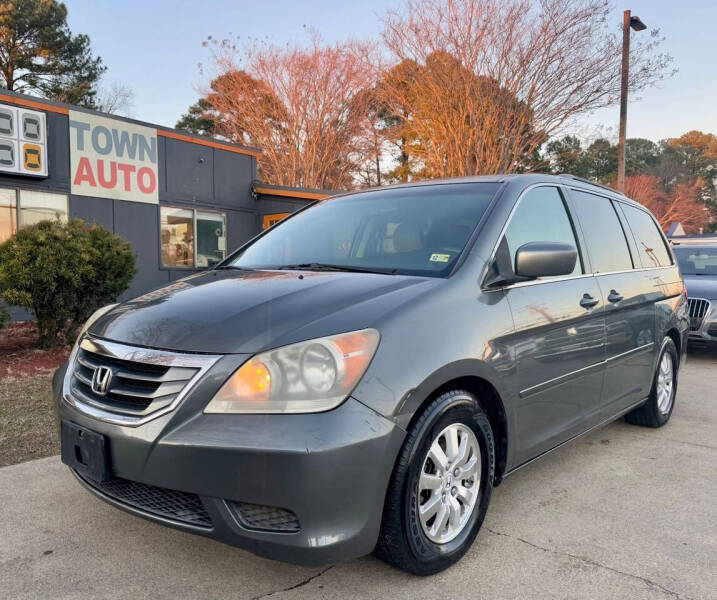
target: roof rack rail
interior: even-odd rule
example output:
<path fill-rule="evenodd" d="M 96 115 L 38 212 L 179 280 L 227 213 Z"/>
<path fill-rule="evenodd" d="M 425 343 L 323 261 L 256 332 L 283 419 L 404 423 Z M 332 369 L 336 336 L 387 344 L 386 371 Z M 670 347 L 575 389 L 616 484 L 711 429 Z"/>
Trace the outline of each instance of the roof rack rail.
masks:
<path fill-rule="evenodd" d="M 609 186 L 599 183 L 590 180 L 585 178 L 568 173 L 560 173 L 556 175 L 564 178 L 568 178 L 602 188 L 623 196 L 625 196 L 624 193 Z"/>

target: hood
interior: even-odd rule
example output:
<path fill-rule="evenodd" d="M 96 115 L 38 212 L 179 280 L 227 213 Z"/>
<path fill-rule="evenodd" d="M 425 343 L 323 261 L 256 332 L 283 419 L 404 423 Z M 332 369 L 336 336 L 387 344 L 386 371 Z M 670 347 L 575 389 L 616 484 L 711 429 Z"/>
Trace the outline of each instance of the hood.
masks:
<path fill-rule="evenodd" d="M 702 298 L 714 301 L 717 300 L 717 276 L 684 276 L 683 278 L 689 298 Z"/>
<path fill-rule="evenodd" d="M 214 353 L 253 353 L 299 341 L 374 326 L 377 320 L 406 302 L 446 281 L 442 279 L 365 273 L 325 272 L 215 270 L 194 275 L 119 305 L 98 319 L 89 329 L 90 334 L 106 339 L 132 345 L 191 352 Z"/>

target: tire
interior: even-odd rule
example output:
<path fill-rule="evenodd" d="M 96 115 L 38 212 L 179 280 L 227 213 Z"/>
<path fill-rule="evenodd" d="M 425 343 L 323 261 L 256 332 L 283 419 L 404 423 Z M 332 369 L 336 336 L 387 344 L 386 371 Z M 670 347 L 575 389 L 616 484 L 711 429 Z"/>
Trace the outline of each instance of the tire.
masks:
<path fill-rule="evenodd" d="M 494 440 L 490 423 L 475 395 L 463 390 L 454 390 L 443 394 L 430 403 L 411 427 L 401 450 L 390 481 L 384 508 L 383 518 L 375 553 L 378 557 L 400 569 L 418 575 L 429 575 L 442 571 L 457 562 L 471 546 L 483 522 L 492 492 L 495 464 Z M 460 458 L 443 470 L 437 468 L 428 455 L 433 443 L 448 443 L 447 436 L 455 431 L 457 436 L 444 455 L 450 459 L 451 454 Z M 427 523 L 422 523 L 418 511 L 439 500 L 434 494 L 442 495 L 444 508 L 438 505 L 439 512 Z M 426 470 L 434 471 L 435 475 L 424 473 L 427 478 L 437 477 L 443 483 L 434 490 L 418 489 L 425 485 L 421 475 Z M 451 516 L 443 529 L 437 520 L 447 509 Z M 463 469 L 466 474 L 471 464 L 475 465 L 470 479 L 464 474 L 455 475 Z M 469 449 L 465 457 L 459 457 L 464 439 Z M 451 539 L 437 541 L 438 537 L 449 538 L 452 529 L 456 535 Z M 461 443 L 458 454 L 449 450 L 456 448 L 457 439 Z M 429 538 L 431 529 L 435 529 L 434 539 Z M 450 508 L 460 506 L 460 511 L 454 512 Z M 451 517 L 461 514 L 455 519 L 456 527 Z M 476 499 L 466 502 L 465 497 Z"/>
<path fill-rule="evenodd" d="M 644 404 L 625 415 L 624 419 L 630 424 L 647 427 L 656 428 L 665 425 L 669 420 L 673 410 L 676 398 L 678 378 L 679 357 L 675 344 L 671 338 L 665 336 L 657 362 L 651 390 L 649 398 Z M 661 370 L 664 360 L 669 360 L 671 364 L 672 384 L 670 390 L 669 404 L 661 403 L 659 390 L 661 379 Z"/>

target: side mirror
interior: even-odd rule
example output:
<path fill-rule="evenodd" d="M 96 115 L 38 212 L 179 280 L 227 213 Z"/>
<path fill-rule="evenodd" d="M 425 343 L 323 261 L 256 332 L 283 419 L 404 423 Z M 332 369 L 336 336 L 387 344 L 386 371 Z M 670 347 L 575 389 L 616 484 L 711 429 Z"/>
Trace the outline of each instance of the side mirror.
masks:
<path fill-rule="evenodd" d="M 517 276 L 532 279 L 540 277 L 568 275 L 573 272 L 577 258 L 577 250 L 573 245 L 553 242 L 531 242 L 519 247 L 516 253 L 514 271 Z"/>

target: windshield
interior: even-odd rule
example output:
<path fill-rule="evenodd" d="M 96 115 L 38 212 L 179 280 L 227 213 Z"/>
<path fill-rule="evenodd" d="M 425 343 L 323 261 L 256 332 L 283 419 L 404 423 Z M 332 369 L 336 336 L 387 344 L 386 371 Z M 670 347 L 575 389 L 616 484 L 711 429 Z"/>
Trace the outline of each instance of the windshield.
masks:
<path fill-rule="evenodd" d="M 697 247 L 677 246 L 673 248 L 682 275 L 693 276 L 705 275 L 708 276 L 717 276 L 717 246 L 711 247 Z"/>
<path fill-rule="evenodd" d="M 248 269 L 315 269 L 328 268 L 441 277 L 447 276 L 487 208 L 499 185 L 495 183 L 461 183 L 399 188 L 360 193 L 340 198 L 325 200 L 276 226 L 236 256 L 228 265 Z"/>

